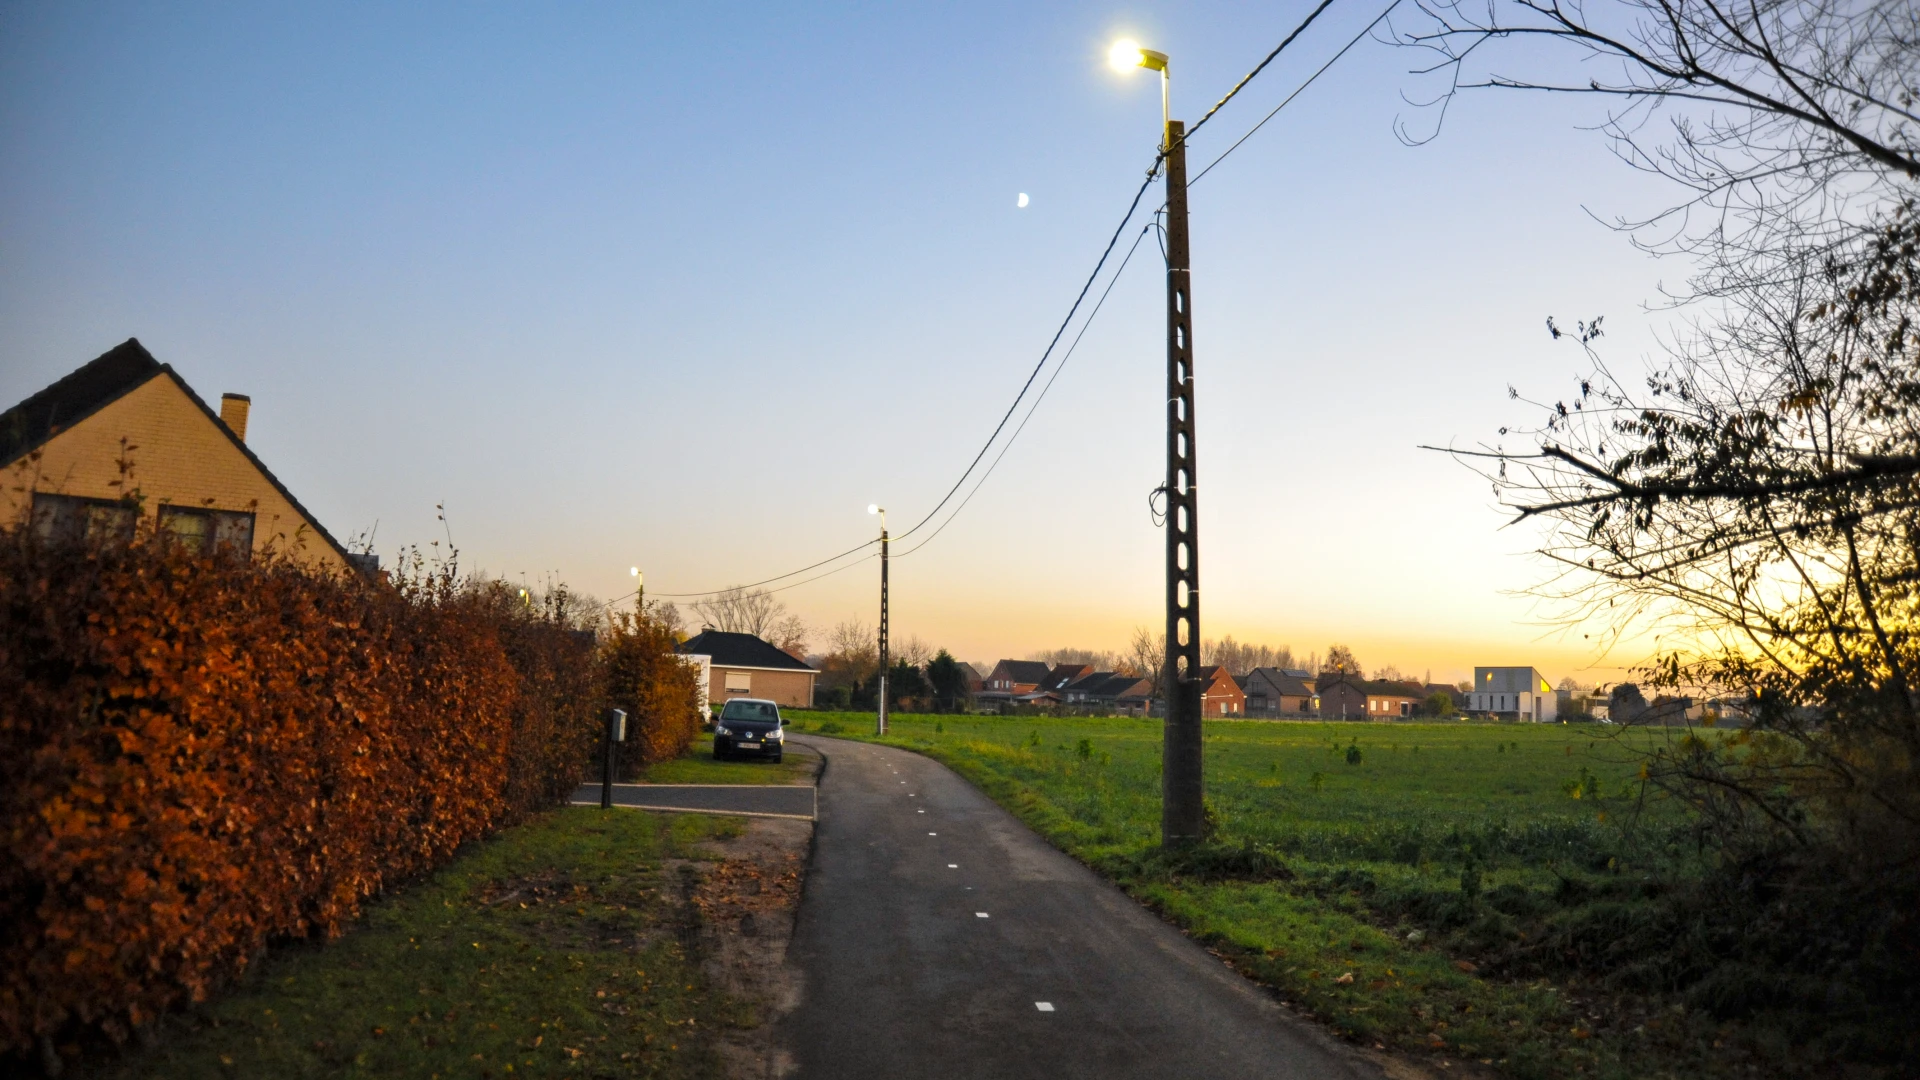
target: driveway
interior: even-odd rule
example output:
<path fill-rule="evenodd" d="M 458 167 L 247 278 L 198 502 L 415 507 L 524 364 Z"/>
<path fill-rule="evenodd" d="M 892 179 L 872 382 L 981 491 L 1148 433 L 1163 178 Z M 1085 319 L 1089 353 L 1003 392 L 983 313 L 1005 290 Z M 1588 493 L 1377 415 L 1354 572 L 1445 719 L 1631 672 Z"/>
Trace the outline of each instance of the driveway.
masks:
<path fill-rule="evenodd" d="M 812 819 L 815 815 L 815 788 L 810 786 L 764 785 L 706 785 L 614 784 L 612 799 L 614 806 L 661 811 Z M 581 784 L 571 798 L 571 804 L 598 807 L 601 802 L 602 786 L 597 784 Z"/>
<path fill-rule="evenodd" d="M 781 1033 L 804 1078 L 850 1080 L 949 1077 L 1014 1078 L 1355 1078 L 1381 1075 L 1096 875 L 1054 848 L 945 767 L 918 755 L 885 747 L 807 736 L 791 736 L 825 755 L 812 862 L 789 956 L 805 976 L 803 997 Z"/>

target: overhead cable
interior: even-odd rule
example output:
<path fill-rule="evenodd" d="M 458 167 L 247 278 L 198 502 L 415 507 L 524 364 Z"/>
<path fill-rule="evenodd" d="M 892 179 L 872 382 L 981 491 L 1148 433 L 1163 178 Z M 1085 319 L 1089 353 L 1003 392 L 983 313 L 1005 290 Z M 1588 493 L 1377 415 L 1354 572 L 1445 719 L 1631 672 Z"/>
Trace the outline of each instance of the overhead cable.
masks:
<path fill-rule="evenodd" d="M 1139 234 L 1101 296 L 1052 374 L 1017 427 L 965 498 L 932 534 L 895 558 L 903 558 L 916 552 L 931 542 L 960 514 L 992 473 L 1023 430 L 1072 356 L 1081 340 L 1103 306 L 1147 232 L 1155 227 L 1151 221 Z"/>
<path fill-rule="evenodd" d="M 1365 27 L 1263 118 L 1211 162 L 1189 180 L 1189 187 L 1195 184 L 1296 98 L 1373 30 L 1403 0 L 1393 0 Z"/>

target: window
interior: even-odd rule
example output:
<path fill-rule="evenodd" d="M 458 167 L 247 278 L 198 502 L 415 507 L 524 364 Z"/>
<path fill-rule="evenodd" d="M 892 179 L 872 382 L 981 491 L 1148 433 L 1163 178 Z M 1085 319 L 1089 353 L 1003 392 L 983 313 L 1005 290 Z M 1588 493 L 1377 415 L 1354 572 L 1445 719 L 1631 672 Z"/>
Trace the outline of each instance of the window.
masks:
<path fill-rule="evenodd" d="M 251 555 L 255 517 L 252 513 L 163 505 L 159 513 L 159 526 L 176 540 L 197 553 L 214 547 L 228 547 L 241 553 Z"/>
<path fill-rule="evenodd" d="M 724 721 L 735 721 L 778 722 L 780 718 L 777 708 L 774 704 L 766 702 L 744 701 L 731 701 L 724 706 L 720 719 Z"/>
<path fill-rule="evenodd" d="M 97 542 L 110 539 L 125 540 L 132 536 L 139 514 L 137 506 L 127 501 L 95 499 L 36 492 L 33 497 L 31 519 L 35 535 L 45 540 L 60 542 Z"/>
<path fill-rule="evenodd" d="M 751 692 L 751 676 L 750 672 L 729 671 L 725 672 L 725 692 L 730 693 L 737 693 L 743 694 Z"/>

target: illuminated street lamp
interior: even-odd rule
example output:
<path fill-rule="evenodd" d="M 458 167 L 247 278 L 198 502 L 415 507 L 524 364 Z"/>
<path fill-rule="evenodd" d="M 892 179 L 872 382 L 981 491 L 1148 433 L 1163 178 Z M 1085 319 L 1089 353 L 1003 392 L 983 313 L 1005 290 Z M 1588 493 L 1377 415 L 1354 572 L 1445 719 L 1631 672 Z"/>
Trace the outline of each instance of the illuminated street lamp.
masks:
<path fill-rule="evenodd" d="M 1169 849 L 1201 843 L 1206 834 L 1203 767 L 1204 688 L 1200 680 L 1200 631 L 1194 393 L 1185 126 L 1170 117 L 1168 56 L 1123 39 L 1109 50 L 1109 62 L 1117 71 L 1145 67 L 1162 73 L 1163 133 L 1159 163 L 1165 179 L 1164 241 L 1167 281 L 1167 409 L 1166 442 L 1165 651 L 1162 679 L 1166 704 L 1162 760 L 1162 843 Z"/>
<path fill-rule="evenodd" d="M 630 567 L 630 576 L 634 578 L 636 585 L 636 611 L 644 611 L 644 577 L 638 566 Z"/>
<path fill-rule="evenodd" d="M 1145 68 L 1158 71 L 1161 75 L 1163 114 L 1163 150 L 1171 145 L 1168 125 L 1170 118 L 1170 77 L 1167 54 L 1161 52 L 1145 49 L 1131 39 L 1120 39 L 1109 49 L 1108 63 L 1115 71 L 1126 72 L 1136 68 Z"/>

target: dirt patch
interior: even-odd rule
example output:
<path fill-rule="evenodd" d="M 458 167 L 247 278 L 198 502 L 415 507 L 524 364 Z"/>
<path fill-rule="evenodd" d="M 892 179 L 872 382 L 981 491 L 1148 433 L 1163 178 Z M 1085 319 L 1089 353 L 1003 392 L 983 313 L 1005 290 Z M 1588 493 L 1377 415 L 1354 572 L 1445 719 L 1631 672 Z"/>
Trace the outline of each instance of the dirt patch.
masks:
<path fill-rule="evenodd" d="M 748 1019 L 725 1030 L 716 1049 L 729 1077 L 738 1080 L 769 1080 L 790 1075 L 795 1067 L 791 1053 L 774 1038 L 777 1021 L 799 1004 L 801 973 L 786 961 L 812 837 L 812 822 L 784 819 L 751 819 L 745 833 L 706 844 L 720 861 L 699 865 L 688 901 L 699 914 L 698 928 L 703 966 L 715 989 L 745 1006 Z"/>

